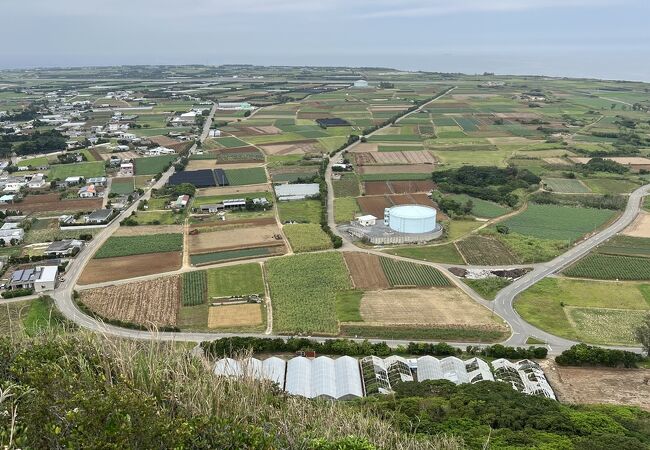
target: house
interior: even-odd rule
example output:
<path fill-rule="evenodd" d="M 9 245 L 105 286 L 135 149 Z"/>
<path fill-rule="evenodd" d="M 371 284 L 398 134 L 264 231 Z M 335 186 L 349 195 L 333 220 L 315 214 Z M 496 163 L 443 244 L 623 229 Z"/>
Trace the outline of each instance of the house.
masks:
<path fill-rule="evenodd" d="M 361 226 L 365 227 L 374 226 L 376 223 L 377 217 L 376 217 L 372 215 L 365 215 L 357 218 L 357 223 Z"/>
<path fill-rule="evenodd" d="M 52 242 L 47 248 L 44 253 L 48 256 L 57 257 L 74 256 L 80 252 L 84 245 L 84 241 L 73 239 L 63 239 L 65 240 L 56 241 Z"/>
<path fill-rule="evenodd" d="M 152 156 L 167 155 L 176 153 L 175 150 L 168 148 L 159 146 L 159 147 L 148 149 L 145 152 L 147 155 Z"/>
<path fill-rule="evenodd" d="M 7 182 L 4 187 L 3 192 L 10 193 L 18 193 L 22 187 L 26 185 L 27 183 L 23 181 L 19 182 Z"/>
<path fill-rule="evenodd" d="M 64 181 L 67 186 L 72 186 L 81 184 L 85 182 L 85 178 L 81 176 L 70 176 L 72 177 L 67 177 Z"/>
<path fill-rule="evenodd" d="M 14 223 L 6 222 L 0 229 L 0 242 L 6 245 L 14 245 L 19 243 L 23 241 L 24 237 L 24 229 L 20 228 L 18 223 Z"/>
<path fill-rule="evenodd" d="M 107 223 L 113 214 L 114 210 L 110 208 L 108 209 L 101 209 L 94 211 L 85 218 L 85 222 L 88 224 L 102 224 Z"/>
<path fill-rule="evenodd" d="M 208 137 L 220 137 L 221 135 L 221 131 L 217 129 L 210 129 L 208 135 Z"/>
<path fill-rule="evenodd" d="M 8 283 L 8 289 L 32 289 L 36 292 L 42 292 L 55 289 L 56 287 L 58 272 L 58 266 L 38 266 L 34 268 L 22 269 L 16 270 L 12 275 L 10 280 Z"/>
<path fill-rule="evenodd" d="M 308 184 L 284 184 L 275 186 L 275 192 L 279 201 L 283 201 L 302 200 L 311 197 L 319 196 L 320 191 L 318 183 L 310 183 Z"/>
<path fill-rule="evenodd" d="M 95 186 L 96 185 L 90 184 L 79 189 L 78 194 L 79 198 L 93 198 L 97 196 L 97 192 Z"/>
<path fill-rule="evenodd" d="M 120 171 L 122 175 L 132 176 L 134 173 L 134 167 L 133 163 L 121 163 L 120 166 Z"/>
<path fill-rule="evenodd" d="M 41 189 L 47 186 L 46 177 L 46 176 L 40 173 L 37 174 L 33 176 L 32 176 L 30 180 L 28 181 L 27 186 L 30 189 Z"/>
<path fill-rule="evenodd" d="M 180 195 L 175 201 L 171 202 L 170 207 L 173 209 L 182 209 L 186 207 L 190 199 L 190 195 Z"/>
<path fill-rule="evenodd" d="M 7 194 L 0 196 L 0 204 L 14 204 L 17 199 L 17 194 Z"/>
<path fill-rule="evenodd" d="M 356 88 L 368 88 L 368 82 L 365 80 L 358 80 L 354 82 L 353 87 Z"/>
<path fill-rule="evenodd" d="M 96 186 L 106 186 L 107 181 L 107 177 L 92 177 L 87 179 L 88 184 L 93 184 Z"/>

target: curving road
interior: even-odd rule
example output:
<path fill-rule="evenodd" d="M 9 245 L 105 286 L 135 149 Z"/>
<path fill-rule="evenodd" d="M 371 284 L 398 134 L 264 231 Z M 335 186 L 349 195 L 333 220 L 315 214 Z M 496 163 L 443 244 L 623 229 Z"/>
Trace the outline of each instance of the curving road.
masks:
<path fill-rule="evenodd" d="M 548 343 L 550 353 L 559 353 L 576 342 L 549 334 L 524 321 L 514 309 L 513 303 L 516 296 L 539 281 L 556 273 L 585 255 L 595 247 L 624 229 L 634 220 L 639 213 L 643 196 L 650 192 L 650 183 L 636 190 L 629 196 L 626 208 L 622 215 L 608 227 L 573 247 L 564 254 L 549 262 L 535 265 L 533 270 L 501 291 L 493 302 L 488 302 L 467 286 L 449 273 L 448 265 L 423 262 L 442 271 L 477 302 L 491 309 L 508 323 L 512 330 L 512 335 L 503 343 L 508 345 L 523 346 L 530 335 Z M 70 320 L 80 326 L 99 333 L 133 339 L 154 339 L 175 341 L 198 342 L 232 336 L 268 337 L 274 334 L 253 333 L 158 332 L 127 329 L 103 323 L 87 315 L 78 309 L 72 298 L 73 290 L 85 266 L 90 263 L 95 252 L 119 226 L 119 222 L 137 208 L 137 201 L 94 238 L 71 264 L 66 275 L 66 280 L 51 294 L 59 310 Z M 331 179 L 332 165 L 345 151 L 357 146 L 357 141 L 333 156 L 327 169 L 328 199 L 328 221 L 332 230 L 343 238 L 343 246 L 339 251 L 363 251 L 350 242 L 347 237 L 338 233 L 334 219 L 334 197 Z M 204 125 L 200 140 L 204 141 L 207 136 L 216 107 L 213 107 Z M 397 122 L 419 111 L 456 88 L 452 87 L 434 99 L 400 118 Z M 386 342 L 392 347 L 408 344 L 407 340 L 368 339 L 372 342 Z M 152 188 L 162 187 L 174 171 L 172 166 Z M 409 259 L 370 250 L 366 252 L 398 259 Z M 453 343 L 452 345 L 462 348 L 477 343 Z M 150 188 L 141 198 L 148 199 L 152 193 Z M 333 338 L 318 337 L 321 341 Z"/>

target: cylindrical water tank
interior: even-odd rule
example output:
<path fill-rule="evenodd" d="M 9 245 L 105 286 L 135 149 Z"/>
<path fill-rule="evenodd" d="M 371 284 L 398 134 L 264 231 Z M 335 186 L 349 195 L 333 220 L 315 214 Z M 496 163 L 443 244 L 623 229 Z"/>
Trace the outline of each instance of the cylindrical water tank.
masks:
<path fill-rule="evenodd" d="M 395 231 L 403 233 L 428 233 L 436 230 L 436 224 L 437 210 L 431 207 L 419 205 L 401 205 L 390 208 L 388 216 L 388 223 L 390 228 Z"/>

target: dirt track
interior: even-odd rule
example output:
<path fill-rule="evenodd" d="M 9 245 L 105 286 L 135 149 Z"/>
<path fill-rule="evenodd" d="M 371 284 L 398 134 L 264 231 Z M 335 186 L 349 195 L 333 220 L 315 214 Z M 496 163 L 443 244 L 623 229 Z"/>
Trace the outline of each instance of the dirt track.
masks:
<path fill-rule="evenodd" d="M 622 234 L 629 236 L 635 237 L 639 237 L 650 238 L 650 213 L 641 213 L 628 228 L 625 229 Z"/>

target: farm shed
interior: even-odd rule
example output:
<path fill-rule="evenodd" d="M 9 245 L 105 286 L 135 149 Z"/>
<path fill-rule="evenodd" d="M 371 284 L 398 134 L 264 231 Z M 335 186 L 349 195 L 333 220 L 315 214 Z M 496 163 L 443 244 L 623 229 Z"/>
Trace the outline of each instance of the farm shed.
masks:
<path fill-rule="evenodd" d="M 320 192 L 318 183 L 311 183 L 307 184 L 284 184 L 275 186 L 275 192 L 279 201 L 284 201 L 301 200 L 319 195 Z"/>
<path fill-rule="evenodd" d="M 365 80 L 358 80 L 354 82 L 353 87 L 356 88 L 368 88 L 368 82 Z"/>
<path fill-rule="evenodd" d="M 357 221 L 360 226 L 365 226 L 363 227 L 372 226 L 376 224 L 376 222 L 377 218 L 375 216 L 371 215 L 365 215 L 357 218 Z"/>

